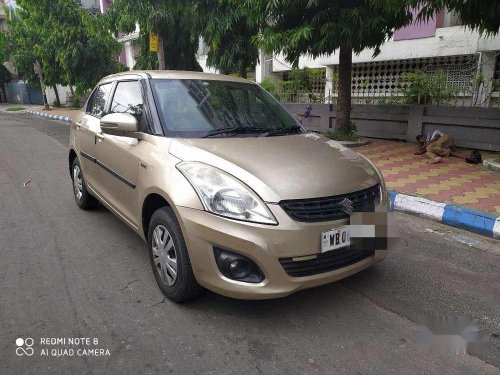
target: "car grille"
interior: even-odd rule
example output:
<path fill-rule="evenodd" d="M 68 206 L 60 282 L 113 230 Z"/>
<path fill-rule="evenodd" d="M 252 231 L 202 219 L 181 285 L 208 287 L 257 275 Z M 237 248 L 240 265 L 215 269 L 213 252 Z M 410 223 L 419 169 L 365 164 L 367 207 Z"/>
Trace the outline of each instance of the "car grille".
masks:
<path fill-rule="evenodd" d="M 313 259 L 293 261 L 293 258 L 280 258 L 279 261 L 287 274 L 293 277 L 301 277 L 314 275 L 327 272 L 349 266 L 369 257 L 374 255 L 374 250 L 353 249 L 352 246 L 319 254 Z"/>
<path fill-rule="evenodd" d="M 304 199 L 281 201 L 279 204 L 293 220 L 304 222 L 316 222 L 336 220 L 347 218 L 350 216 L 342 209 L 342 201 L 346 198 L 352 201 L 353 208 L 353 212 L 371 212 L 375 210 L 375 201 L 379 194 L 379 184 L 372 187 L 356 192 L 347 194 L 323 198 Z"/>

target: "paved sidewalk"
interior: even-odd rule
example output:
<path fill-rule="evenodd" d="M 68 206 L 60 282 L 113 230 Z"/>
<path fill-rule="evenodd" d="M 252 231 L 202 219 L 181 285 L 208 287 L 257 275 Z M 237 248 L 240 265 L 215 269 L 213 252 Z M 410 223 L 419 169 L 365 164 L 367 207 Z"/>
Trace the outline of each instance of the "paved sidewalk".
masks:
<path fill-rule="evenodd" d="M 388 188 L 399 192 L 426 197 L 431 200 L 466 206 L 473 209 L 492 213 L 500 214 L 500 174 L 488 170 L 481 165 L 469 165 L 462 159 L 452 157 L 443 159 L 441 163 L 429 165 L 425 156 L 414 155 L 416 144 L 402 142 L 373 139 L 370 144 L 355 149 L 369 158 L 381 169 L 387 183 Z M 483 159 L 495 157 L 499 154 L 482 152 Z M 463 150 L 460 151 L 467 155 L 470 151 Z"/>
<path fill-rule="evenodd" d="M 45 110 L 43 106 L 30 106 L 26 108 L 32 111 L 39 112 L 44 114 L 68 117 L 72 118 L 74 116 L 80 111 L 80 109 L 70 108 L 58 108 L 50 107 L 50 110 Z"/>

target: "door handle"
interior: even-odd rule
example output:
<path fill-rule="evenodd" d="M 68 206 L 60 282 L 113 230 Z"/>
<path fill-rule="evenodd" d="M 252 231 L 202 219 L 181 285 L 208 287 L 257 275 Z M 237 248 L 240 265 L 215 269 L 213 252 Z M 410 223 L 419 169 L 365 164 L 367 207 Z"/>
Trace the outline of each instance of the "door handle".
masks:
<path fill-rule="evenodd" d="M 96 133 L 96 137 L 100 139 L 104 139 L 105 137 L 103 133 Z"/>

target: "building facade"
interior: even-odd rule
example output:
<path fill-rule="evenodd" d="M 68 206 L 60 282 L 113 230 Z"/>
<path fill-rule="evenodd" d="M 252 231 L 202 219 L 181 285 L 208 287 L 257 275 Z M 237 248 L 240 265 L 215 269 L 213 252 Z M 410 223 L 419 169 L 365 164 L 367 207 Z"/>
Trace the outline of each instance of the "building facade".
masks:
<path fill-rule="evenodd" d="M 391 39 L 382 45 L 380 54 L 374 58 L 372 50 L 364 50 L 359 55 L 353 54 L 352 96 L 354 102 L 365 102 L 375 98 L 391 96 L 396 97 L 402 93 L 401 80 L 405 73 L 419 71 L 431 75 L 439 72 L 444 77 L 447 87 L 454 90 L 464 105 L 488 106 L 493 103 L 498 104 L 500 89 L 498 82 L 500 75 L 500 35 L 492 37 L 484 36 L 461 25 L 459 18 L 452 12 L 444 11 L 437 14 L 427 22 L 415 23 L 396 31 Z M 325 68 L 326 72 L 325 97 L 335 96 L 336 90 L 335 84 L 339 61 L 338 50 L 335 53 L 313 59 L 306 56 L 300 58 L 299 67 Z M 266 78 L 275 79 L 282 79 L 291 68 L 282 55 L 271 56 L 262 54 L 256 70 L 256 78 L 259 83 Z"/>
<path fill-rule="evenodd" d="M 101 5 L 99 0 L 76 0 L 76 3 L 83 8 L 87 9 L 89 12 L 93 13 L 100 12 L 101 10 Z"/>

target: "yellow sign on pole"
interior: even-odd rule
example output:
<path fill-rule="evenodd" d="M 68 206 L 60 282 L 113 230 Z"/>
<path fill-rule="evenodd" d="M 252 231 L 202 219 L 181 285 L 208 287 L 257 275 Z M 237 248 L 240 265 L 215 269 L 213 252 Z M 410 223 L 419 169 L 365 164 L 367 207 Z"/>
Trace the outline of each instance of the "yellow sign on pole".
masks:
<path fill-rule="evenodd" d="M 149 36 L 149 42 L 150 46 L 149 48 L 151 52 L 157 52 L 158 50 L 158 35 L 155 33 L 150 33 Z"/>

